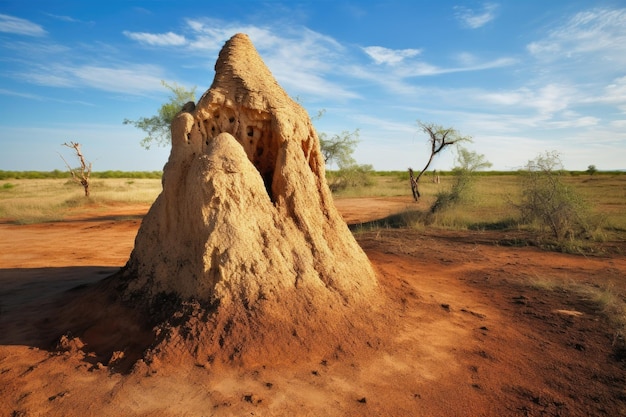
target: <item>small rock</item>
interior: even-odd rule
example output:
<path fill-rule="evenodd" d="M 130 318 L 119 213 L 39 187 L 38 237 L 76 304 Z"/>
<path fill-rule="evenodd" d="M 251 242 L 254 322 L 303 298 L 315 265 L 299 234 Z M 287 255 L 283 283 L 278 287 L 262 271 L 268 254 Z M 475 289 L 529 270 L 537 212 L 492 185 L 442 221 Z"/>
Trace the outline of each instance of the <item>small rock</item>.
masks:
<path fill-rule="evenodd" d="M 262 399 L 257 396 L 257 395 L 249 393 L 250 394 L 246 394 L 243 396 L 243 400 L 252 404 L 258 404 L 262 402 Z"/>

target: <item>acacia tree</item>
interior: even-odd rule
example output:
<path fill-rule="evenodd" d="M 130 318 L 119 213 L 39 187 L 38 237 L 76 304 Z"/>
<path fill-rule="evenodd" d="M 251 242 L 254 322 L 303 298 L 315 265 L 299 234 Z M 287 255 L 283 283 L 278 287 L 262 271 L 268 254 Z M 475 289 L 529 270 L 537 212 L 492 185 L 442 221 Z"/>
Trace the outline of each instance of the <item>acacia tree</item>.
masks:
<path fill-rule="evenodd" d="M 340 169 L 355 165 L 356 162 L 352 156 L 356 147 L 359 142 L 359 129 L 355 129 L 353 132 L 347 131 L 343 131 L 330 137 L 326 133 L 316 131 L 320 144 L 320 148 L 324 161 L 327 166 L 336 163 L 338 168 Z M 317 115 L 311 118 L 313 120 L 320 120 L 327 111 L 323 109 L 318 111 Z"/>
<path fill-rule="evenodd" d="M 352 156 L 359 141 L 359 128 L 352 131 L 343 131 L 330 137 L 324 132 L 316 132 L 318 136 L 320 144 L 320 150 L 324 159 L 326 166 L 332 165 L 333 163 L 337 165 L 338 170 L 331 173 L 327 172 L 327 178 L 328 184 L 333 192 L 341 190 L 348 187 L 372 185 L 371 174 L 373 167 L 367 164 L 357 164 L 355 159 Z M 322 108 L 312 120 L 319 120 L 326 112 Z"/>
<path fill-rule="evenodd" d="M 92 162 L 87 163 L 80 148 L 80 144 L 75 142 L 70 141 L 62 144 L 62 145 L 73 149 L 80 163 L 80 167 L 76 168 L 72 168 L 63 157 L 64 156 L 60 155 L 71 175 L 73 180 L 81 185 L 84 189 L 85 197 L 90 197 L 90 177 L 92 169 Z"/>
<path fill-rule="evenodd" d="M 334 135 L 329 138 L 326 133 L 318 133 L 321 151 L 325 162 L 328 165 L 336 163 L 339 169 L 355 164 L 355 161 L 352 155 L 359 141 L 359 129 L 352 132 L 346 131 Z"/>
<path fill-rule="evenodd" d="M 418 175 L 414 177 L 412 168 L 409 168 L 410 181 L 413 195 L 416 202 L 421 196 L 418 186 L 418 183 L 422 175 L 427 171 L 435 156 L 451 145 L 463 142 L 471 142 L 471 136 L 462 136 L 458 131 L 453 128 L 444 128 L 443 126 L 432 123 L 425 123 L 418 120 L 418 124 L 421 130 L 428 135 L 428 140 L 431 148 L 429 158 L 424 168 L 420 171 Z"/>
<path fill-rule="evenodd" d="M 592 164 L 593 165 L 589 165 L 586 171 L 590 176 L 593 176 L 597 171 L 597 170 L 596 166 Z"/>
<path fill-rule="evenodd" d="M 149 149 L 153 142 L 160 146 L 166 146 L 171 143 L 171 134 L 170 127 L 174 118 L 188 102 L 195 102 L 195 86 L 190 90 L 185 89 L 184 87 L 177 84 L 169 85 L 165 81 L 161 81 L 162 85 L 171 91 L 171 95 L 168 102 L 164 103 L 159 109 L 157 114 L 149 118 L 143 117 L 137 120 L 124 119 L 123 124 L 130 124 L 139 129 L 144 131 L 148 134 L 140 143 L 144 148 Z"/>

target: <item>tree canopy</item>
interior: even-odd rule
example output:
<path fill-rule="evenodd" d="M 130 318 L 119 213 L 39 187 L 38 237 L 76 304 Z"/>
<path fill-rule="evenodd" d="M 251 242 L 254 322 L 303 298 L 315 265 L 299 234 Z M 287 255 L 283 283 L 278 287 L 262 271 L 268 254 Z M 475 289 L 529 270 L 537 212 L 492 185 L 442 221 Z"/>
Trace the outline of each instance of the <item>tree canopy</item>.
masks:
<path fill-rule="evenodd" d="M 340 169 L 353 165 L 356 163 L 352 155 L 359 141 L 359 129 L 357 129 L 352 132 L 346 131 L 334 135 L 329 138 L 326 133 L 318 133 L 321 151 L 325 162 L 328 166 L 335 162 Z"/>
<path fill-rule="evenodd" d="M 130 124 L 139 129 L 143 130 L 147 135 L 140 143 L 144 148 L 149 149 L 154 142 L 159 146 L 166 146 L 171 143 L 171 135 L 170 128 L 172 120 L 188 101 L 195 101 L 195 86 L 190 90 L 175 83 L 171 85 L 161 80 L 162 85 L 171 91 L 171 94 L 168 101 L 161 106 L 157 114 L 150 117 L 143 117 L 137 120 L 124 119 L 123 124 Z"/>

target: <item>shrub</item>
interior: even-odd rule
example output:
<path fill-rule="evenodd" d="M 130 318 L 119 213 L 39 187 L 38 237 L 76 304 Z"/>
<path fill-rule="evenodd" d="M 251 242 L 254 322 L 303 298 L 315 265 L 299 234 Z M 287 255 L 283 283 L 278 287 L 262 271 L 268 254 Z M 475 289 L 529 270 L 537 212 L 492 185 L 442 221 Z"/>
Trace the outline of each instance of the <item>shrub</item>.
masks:
<path fill-rule="evenodd" d="M 561 179 L 564 171 L 558 153 L 554 152 L 547 152 L 533 160 L 529 161 L 522 176 L 521 193 L 521 201 L 517 208 L 520 209 L 522 224 L 537 225 L 541 234 L 548 234 L 560 242 L 570 239 L 581 238 L 589 238 L 597 224 L 591 213 L 591 209 L 588 203 L 571 187 L 563 183 Z"/>
<path fill-rule="evenodd" d="M 484 156 L 468 150 L 462 147 L 458 147 L 457 165 L 453 170 L 454 179 L 450 190 L 439 192 L 435 201 L 430 208 L 431 213 L 435 213 L 443 210 L 465 201 L 470 200 L 472 195 L 471 191 L 473 179 L 476 171 L 490 167 L 491 163 L 485 160 Z"/>
<path fill-rule="evenodd" d="M 327 176 L 328 184 L 332 192 L 343 190 L 350 187 L 355 187 L 370 186 L 374 184 L 372 176 L 373 174 L 373 169 L 372 165 L 364 165 L 353 164 L 342 167 L 338 170 Z"/>

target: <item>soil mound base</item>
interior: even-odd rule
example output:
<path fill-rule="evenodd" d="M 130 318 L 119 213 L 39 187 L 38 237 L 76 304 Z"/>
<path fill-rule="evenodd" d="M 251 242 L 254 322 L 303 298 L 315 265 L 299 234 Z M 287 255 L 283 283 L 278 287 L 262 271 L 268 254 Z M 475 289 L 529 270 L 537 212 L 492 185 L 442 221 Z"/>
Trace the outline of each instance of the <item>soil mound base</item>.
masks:
<path fill-rule="evenodd" d="M 37 320 L 29 335 L 37 339 L 45 349 L 79 358 L 95 367 L 102 367 L 116 373 L 134 373 L 142 375 L 192 366 L 198 366 L 208 369 L 239 368 L 248 369 L 289 366 L 302 362 L 360 357 L 381 344 L 382 324 L 387 329 L 397 320 L 386 316 L 380 305 L 371 304 L 359 309 L 342 305 L 327 305 L 307 298 L 307 293 L 295 290 L 282 293 L 280 309 L 271 301 L 257 303 L 252 307 L 234 303 L 221 305 L 203 303 L 196 300 L 182 301 L 178 298 L 164 298 L 153 301 L 152 311 L 134 308 L 121 298 L 118 288 L 120 278 L 118 273 L 98 283 L 75 289 L 65 294 L 51 306 L 46 318 Z"/>

